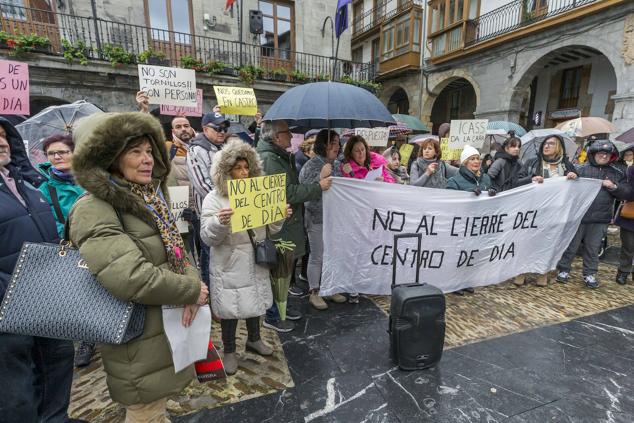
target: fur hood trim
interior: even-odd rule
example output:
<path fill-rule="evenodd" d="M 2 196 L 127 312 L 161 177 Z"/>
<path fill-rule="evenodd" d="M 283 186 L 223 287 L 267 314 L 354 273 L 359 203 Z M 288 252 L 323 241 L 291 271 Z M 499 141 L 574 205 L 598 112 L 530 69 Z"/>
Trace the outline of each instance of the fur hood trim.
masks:
<path fill-rule="evenodd" d="M 222 197 L 228 197 L 227 186 L 227 181 L 231 179 L 230 172 L 233 167 L 239 158 L 245 158 L 249 165 L 249 177 L 257 177 L 263 175 L 261 160 L 255 149 L 248 144 L 239 139 L 231 139 L 223 146 L 221 150 L 214 155 L 213 162 L 211 168 L 211 176 L 214 184 L 214 188 Z"/>
<path fill-rule="evenodd" d="M 165 182 L 170 169 L 169 159 L 165 144 L 165 138 L 160 123 L 152 115 L 137 112 L 109 113 L 91 115 L 81 120 L 72 134 L 76 146 L 72 161 L 72 168 L 76 182 L 88 192 L 105 201 L 122 212 L 128 212 L 154 226 L 154 219 L 141 198 L 131 192 L 126 181 L 111 174 L 109 170 L 117 157 L 122 153 L 129 141 L 144 136 L 148 137 L 152 146 L 154 160 L 153 175 L 156 186 L 160 186 L 167 197 Z"/>

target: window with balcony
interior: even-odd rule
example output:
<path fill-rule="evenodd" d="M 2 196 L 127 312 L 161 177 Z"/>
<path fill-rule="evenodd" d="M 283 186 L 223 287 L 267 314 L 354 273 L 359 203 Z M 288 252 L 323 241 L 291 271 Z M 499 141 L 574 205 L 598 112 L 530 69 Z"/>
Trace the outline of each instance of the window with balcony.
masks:
<path fill-rule="evenodd" d="M 372 63 L 376 71 L 377 70 L 378 70 L 380 59 L 381 50 L 380 45 L 380 38 L 377 38 L 373 39 L 371 44 L 372 48 Z"/>
<path fill-rule="evenodd" d="M 191 0 L 145 0 L 146 16 L 148 22 L 148 26 L 152 28 L 151 33 L 151 40 L 173 44 L 191 44 L 191 38 L 193 23 L 193 18 L 191 12 Z"/>
<path fill-rule="evenodd" d="M 352 55 L 351 57 L 353 62 L 359 63 L 363 63 L 363 47 L 360 47 L 353 50 L 352 51 Z"/>
<path fill-rule="evenodd" d="M 265 1 L 259 0 L 259 7 L 263 14 L 263 22 L 264 32 L 260 36 L 260 43 L 263 56 L 276 58 L 282 60 L 290 60 L 292 51 L 294 44 L 294 14 L 293 5 L 290 3 L 275 1 Z"/>
<path fill-rule="evenodd" d="M 363 0 L 359 0 L 353 4 L 353 32 L 356 33 L 360 32 L 364 26 L 364 17 L 363 15 L 364 11 L 364 7 Z"/>
<path fill-rule="evenodd" d="M 562 75 L 561 86 L 559 100 L 559 108 L 573 108 L 577 106 L 581 81 L 582 66 L 573 68 L 565 69 Z"/>
<path fill-rule="evenodd" d="M 27 20 L 49 24 L 55 24 L 54 8 L 50 0 L 3 0 L 2 11 L 3 18 L 8 19 L 22 21 L 27 21 Z M 27 16 L 27 12 L 25 8 L 30 8 L 32 9 L 29 14 L 31 16 Z"/>

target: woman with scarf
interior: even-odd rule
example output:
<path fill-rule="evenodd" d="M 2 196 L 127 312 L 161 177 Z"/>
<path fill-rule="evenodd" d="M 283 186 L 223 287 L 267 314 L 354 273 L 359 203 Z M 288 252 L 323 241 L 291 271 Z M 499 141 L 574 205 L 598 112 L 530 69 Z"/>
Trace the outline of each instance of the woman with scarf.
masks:
<path fill-rule="evenodd" d="M 460 156 L 461 166 L 457 174 L 450 178 L 447 182 L 447 189 L 466 191 L 473 192 L 478 197 L 482 192 L 488 191 L 488 196 L 494 196 L 496 193 L 492 186 L 491 180 L 487 174 L 482 172 L 481 166 L 482 162 L 478 150 L 466 144 Z M 474 293 L 474 288 L 470 287 L 454 292 L 458 295 L 464 295 L 465 292 Z"/>
<path fill-rule="evenodd" d="M 421 142 L 418 157 L 412 165 L 410 177 L 410 185 L 431 188 L 438 188 L 442 189 L 446 188 L 448 179 L 456 175 L 459 169 L 450 165 L 441 160 L 441 149 L 438 140 L 430 138 Z"/>
<path fill-rule="evenodd" d="M 202 305 L 207 305 L 208 291 L 197 270 L 186 258 L 183 243 L 168 205 L 165 182 L 170 170 L 170 163 L 160 123 L 150 115 L 136 112 L 96 114 L 83 119 L 75 130 L 73 136 L 77 146 L 72 163 L 75 180 L 90 194 L 76 201 L 69 215 L 70 239 L 78 248 L 90 271 L 110 293 L 121 300 L 145 305 L 144 329 L 141 336 L 121 345 L 104 344 L 100 346 L 110 397 L 126 408 L 126 421 L 169 421 L 166 412 L 167 397 L 177 394 L 191 382 L 195 374 L 193 364 L 176 373 L 169 341 L 162 322 L 173 310 L 163 310 L 162 305 L 183 306 L 181 325 L 190 326 Z"/>
<path fill-rule="evenodd" d="M 515 136 L 514 131 L 509 131 L 509 137 L 502 144 L 502 150 L 496 154 L 495 160 L 486 172 L 492 180 L 493 187 L 499 192 L 511 189 L 519 186 L 519 174 L 522 168 L 519 158 L 521 147 L 521 140 Z"/>
<path fill-rule="evenodd" d="M 264 356 L 272 356 L 273 350 L 260 339 L 260 318 L 273 303 L 269 269 L 257 264 L 255 260 L 254 245 L 267 237 L 267 233 L 272 234 L 278 233 L 285 221 L 281 220 L 264 227 L 236 232 L 231 231 L 231 218 L 233 211 L 230 207 L 227 182 L 231 180 L 258 177 L 264 174 L 258 154 L 252 147 L 238 139 L 228 141 L 214 157 L 210 173 L 215 189 L 204 198 L 201 211 L 201 238 L 210 248 L 211 289 L 212 307 L 214 315 L 220 318 L 224 355 L 223 360 L 226 373 L 231 376 L 237 372 L 238 360 L 236 353 L 236 330 L 239 319 L 245 319 L 248 335 L 246 350 Z M 285 212 L 288 219 L 292 214 L 292 208 L 287 203 Z"/>
<path fill-rule="evenodd" d="M 346 143 L 344 149 L 344 159 L 340 167 L 342 176 L 357 179 L 365 179 L 367 175 L 370 171 L 382 168 L 381 176 L 376 179 L 378 181 L 392 183 L 396 182 L 392 176 L 388 172 L 387 167 L 388 163 L 383 156 L 370 150 L 367 143 L 364 138 L 358 135 L 353 135 Z"/>
<path fill-rule="evenodd" d="M 47 137 L 43 142 L 43 150 L 49 161 L 38 165 L 38 170 L 45 176 L 46 180 L 39 188 L 40 192 L 51 206 L 53 214 L 56 220 L 58 234 L 63 237 L 64 227 L 70 209 L 80 195 L 84 193 L 84 189 L 79 186 L 75 183 L 71 168 L 71 163 L 75 145 L 70 135 L 60 134 Z"/>
<path fill-rule="evenodd" d="M 309 304 L 318 310 L 324 310 L 328 308 L 326 299 L 338 303 L 346 302 L 346 298 L 339 294 L 324 298 L 319 295 L 319 290 L 322 272 L 323 260 L 323 209 L 322 198 L 318 200 L 306 202 L 305 217 L 304 221 L 310 245 L 310 255 L 308 260 L 307 273 L 310 291 Z M 340 147 L 338 134 L 332 130 L 322 129 L 317 134 L 314 145 L 315 156 L 306 163 L 300 172 L 299 179 L 301 184 L 313 184 L 332 175 L 332 170 L 338 166 L 337 159 Z"/>
<path fill-rule="evenodd" d="M 518 175 L 518 185 L 524 185 L 532 182 L 537 183 L 542 183 L 546 178 L 557 177 L 565 177 L 572 180 L 577 178 L 576 170 L 573 164 L 569 160 L 566 154 L 564 140 L 558 135 L 553 135 L 544 139 L 538 147 L 536 157 L 526 161 Z M 549 274 L 538 275 L 535 282 L 537 286 L 544 287 L 548 285 L 549 279 Z M 520 275 L 513 280 L 514 284 L 520 286 L 524 284 L 525 280 L 524 275 Z M 551 282 L 555 277 L 551 277 Z"/>
<path fill-rule="evenodd" d="M 386 150 L 383 154 L 384 158 L 388 161 L 387 170 L 390 175 L 398 184 L 407 184 L 409 180 L 409 176 L 407 170 L 405 166 L 401 166 L 401 155 L 399 149 L 394 145 Z"/>

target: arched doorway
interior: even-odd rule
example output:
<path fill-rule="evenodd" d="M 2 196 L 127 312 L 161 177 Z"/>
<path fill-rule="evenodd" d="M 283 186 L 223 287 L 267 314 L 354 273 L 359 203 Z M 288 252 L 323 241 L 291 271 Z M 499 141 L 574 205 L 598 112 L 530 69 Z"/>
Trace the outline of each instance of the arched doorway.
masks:
<path fill-rule="evenodd" d="M 389 100 L 387 105 L 387 109 L 393 114 L 409 114 L 409 100 L 407 94 L 404 89 L 398 88 L 391 96 Z"/>
<path fill-rule="evenodd" d="M 600 51 L 592 47 L 581 45 L 572 45 L 556 49 L 544 55 L 527 68 L 516 84 L 511 100 L 510 109 L 519 111 L 519 124 L 528 129 L 553 127 L 563 121 L 582 116 L 596 116 L 611 120 L 614 109 L 614 101 L 612 97 L 617 93 L 617 80 L 614 67 L 609 59 Z"/>
<path fill-rule="evenodd" d="M 456 78 L 449 81 L 437 96 L 433 104 L 431 114 L 431 120 L 433 124 L 432 133 L 437 134 L 438 128 L 443 122 L 449 122 L 453 119 L 473 119 L 477 104 L 477 99 L 475 90 L 471 83 L 466 79 L 462 78 Z"/>
<path fill-rule="evenodd" d="M 33 116 L 41 111 L 47 107 L 52 106 L 56 106 L 65 104 L 69 104 L 69 102 L 65 100 L 53 97 L 45 96 L 30 96 L 30 115 Z"/>

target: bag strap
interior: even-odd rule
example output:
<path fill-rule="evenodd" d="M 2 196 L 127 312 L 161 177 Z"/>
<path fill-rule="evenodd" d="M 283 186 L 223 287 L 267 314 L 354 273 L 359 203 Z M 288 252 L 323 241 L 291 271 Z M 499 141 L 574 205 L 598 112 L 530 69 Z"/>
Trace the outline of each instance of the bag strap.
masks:
<path fill-rule="evenodd" d="M 256 247 L 255 238 L 255 234 L 253 230 L 252 229 L 248 229 L 247 232 L 254 250 L 258 247 Z"/>
<path fill-rule="evenodd" d="M 63 225 L 66 223 L 63 213 L 60 206 L 56 188 L 49 184 L 48 183 L 47 187 L 50 197 L 51 197 L 52 205 L 58 221 Z"/>
<path fill-rule="evenodd" d="M 87 192 L 85 192 L 78 197 L 74 204 L 64 225 L 63 241 L 70 242 L 70 218 L 74 209 L 75 205 L 81 200 L 86 197 L 87 197 L 91 194 Z M 117 217 L 123 227 L 123 220 L 119 210 L 115 207 L 113 207 Z"/>
<path fill-rule="evenodd" d="M 177 153 L 178 149 L 178 148 L 175 143 L 172 143 L 169 153 L 169 158 L 170 162 L 173 160 Z"/>

